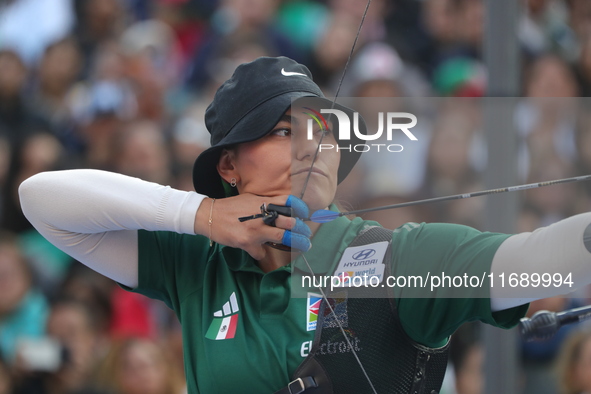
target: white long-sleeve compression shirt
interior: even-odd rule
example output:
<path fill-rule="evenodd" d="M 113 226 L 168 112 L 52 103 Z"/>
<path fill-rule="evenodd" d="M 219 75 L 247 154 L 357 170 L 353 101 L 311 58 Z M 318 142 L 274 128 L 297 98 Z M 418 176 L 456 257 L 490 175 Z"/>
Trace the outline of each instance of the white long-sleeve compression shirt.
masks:
<path fill-rule="evenodd" d="M 172 231 L 180 233 L 194 234 L 194 224 L 196 212 L 205 196 L 192 192 L 181 191 L 168 187 L 119 174 L 95 170 L 70 170 L 37 174 L 23 182 L 19 188 L 22 210 L 27 218 L 39 232 L 57 247 L 94 270 L 116 281 L 132 288 L 138 285 L 138 245 L 137 230 L 142 229 L 153 231 Z"/>

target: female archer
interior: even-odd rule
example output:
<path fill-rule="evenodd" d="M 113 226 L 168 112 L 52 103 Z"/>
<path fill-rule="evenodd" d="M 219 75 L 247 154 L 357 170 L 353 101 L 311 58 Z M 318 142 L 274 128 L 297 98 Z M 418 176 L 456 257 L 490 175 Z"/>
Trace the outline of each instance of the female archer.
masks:
<path fill-rule="evenodd" d="M 316 157 L 317 143 L 349 145 L 352 141 L 340 141 L 334 124 L 312 123 L 312 133 L 308 133 L 309 114 L 318 110 L 306 100 L 319 100 L 321 105 L 328 105 L 306 66 L 282 57 L 258 59 L 238 67 L 233 76 L 220 87 L 204 117 L 213 145 L 196 159 L 193 176 L 196 192 L 186 192 L 114 173 L 92 170 L 74 170 L 38 174 L 23 182 L 19 190 L 23 212 L 42 235 L 73 257 L 128 289 L 165 302 L 177 315 L 182 325 L 185 369 L 189 393 L 330 393 L 431 393 L 439 391 L 445 369 L 448 338 L 464 322 L 478 320 L 503 328 L 513 327 L 525 314 L 529 300 L 571 292 L 574 288 L 563 283 L 535 293 L 522 286 L 507 296 L 487 280 L 483 289 L 466 289 L 462 297 L 422 296 L 422 290 L 369 299 L 356 298 L 353 292 L 328 299 L 321 289 L 304 289 L 304 298 L 291 297 L 296 275 L 337 274 L 351 278 L 363 272 L 360 268 L 344 269 L 347 258 L 356 259 L 384 286 L 389 277 L 410 277 L 418 273 L 479 276 L 491 272 L 572 274 L 578 287 L 591 282 L 591 213 L 575 216 L 534 232 L 515 235 L 483 233 L 469 227 L 450 224 L 408 224 L 392 232 L 374 231 L 378 223 L 341 217 L 324 224 L 306 222 L 310 212 L 320 209 L 337 209 L 332 203 L 338 183 L 347 176 L 359 154 L 346 150 L 324 150 Z M 352 110 L 328 102 L 331 107 L 352 115 Z M 238 221 L 261 211 L 262 219 Z M 294 216 L 278 214 L 283 206 L 289 207 Z M 301 200 L 292 195 L 306 190 Z M 290 253 L 285 246 L 302 253 Z M 369 258 L 372 249 L 378 256 Z"/>

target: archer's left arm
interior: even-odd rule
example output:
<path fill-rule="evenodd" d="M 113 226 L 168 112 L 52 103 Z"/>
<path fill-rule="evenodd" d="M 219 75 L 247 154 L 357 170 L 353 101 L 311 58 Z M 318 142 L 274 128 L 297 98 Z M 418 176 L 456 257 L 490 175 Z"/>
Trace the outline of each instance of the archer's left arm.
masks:
<path fill-rule="evenodd" d="M 584 213 L 563 220 L 530 233 L 522 233 L 509 237 L 499 246 L 492 260 L 491 270 L 496 279 L 491 283 L 491 310 L 496 311 L 508 309 L 538 299 L 567 294 L 591 283 L 591 213 Z M 501 274 L 504 279 L 504 287 L 499 279 Z M 509 284 L 509 278 L 519 279 Z"/>

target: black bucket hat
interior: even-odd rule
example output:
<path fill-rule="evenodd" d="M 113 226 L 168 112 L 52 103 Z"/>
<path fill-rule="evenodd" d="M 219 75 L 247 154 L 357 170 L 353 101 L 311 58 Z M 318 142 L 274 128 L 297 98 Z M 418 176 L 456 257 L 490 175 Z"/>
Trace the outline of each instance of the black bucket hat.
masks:
<path fill-rule="evenodd" d="M 328 109 L 333 108 L 343 111 L 352 119 L 354 110 L 335 103 L 325 98 L 319 87 L 313 82 L 311 74 L 307 67 L 285 57 L 261 57 L 249 63 L 242 64 L 237 67 L 232 77 L 224 83 L 217 91 L 212 102 L 208 107 L 205 114 L 205 124 L 211 135 L 211 147 L 200 154 L 194 163 L 193 172 L 193 182 L 196 192 L 215 198 L 224 198 L 226 194 L 217 167 L 221 151 L 225 148 L 238 144 L 257 140 L 268 134 L 292 104 L 292 100 L 304 97 L 317 98 Z M 344 180 L 359 158 L 360 154 L 348 146 L 364 143 L 352 133 L 351 139 L 343 142 L 347 149 L 341 150 L 341 159 L 338 171 L 338 183 Z M 366 134 L 366 125 L 360 115 L 359 129 L 362 134 Z M 341 146 L 336 128 L 335 137 Z"/>

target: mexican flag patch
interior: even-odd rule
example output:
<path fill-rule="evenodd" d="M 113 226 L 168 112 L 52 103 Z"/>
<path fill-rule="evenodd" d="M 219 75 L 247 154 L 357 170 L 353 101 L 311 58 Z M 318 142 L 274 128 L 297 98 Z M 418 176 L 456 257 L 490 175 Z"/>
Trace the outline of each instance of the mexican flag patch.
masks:
<path fill-rule="evenodd" d="M 235 293 L 233 292 L 230 297 L 229 301 L 225 303 L 222 309 L 214 313 L 214 318 L 205 335 L 206 339 L 217 340 L 232 339 L 235 335 L 239 317 L 238 313 L 239 311 Z"/>

